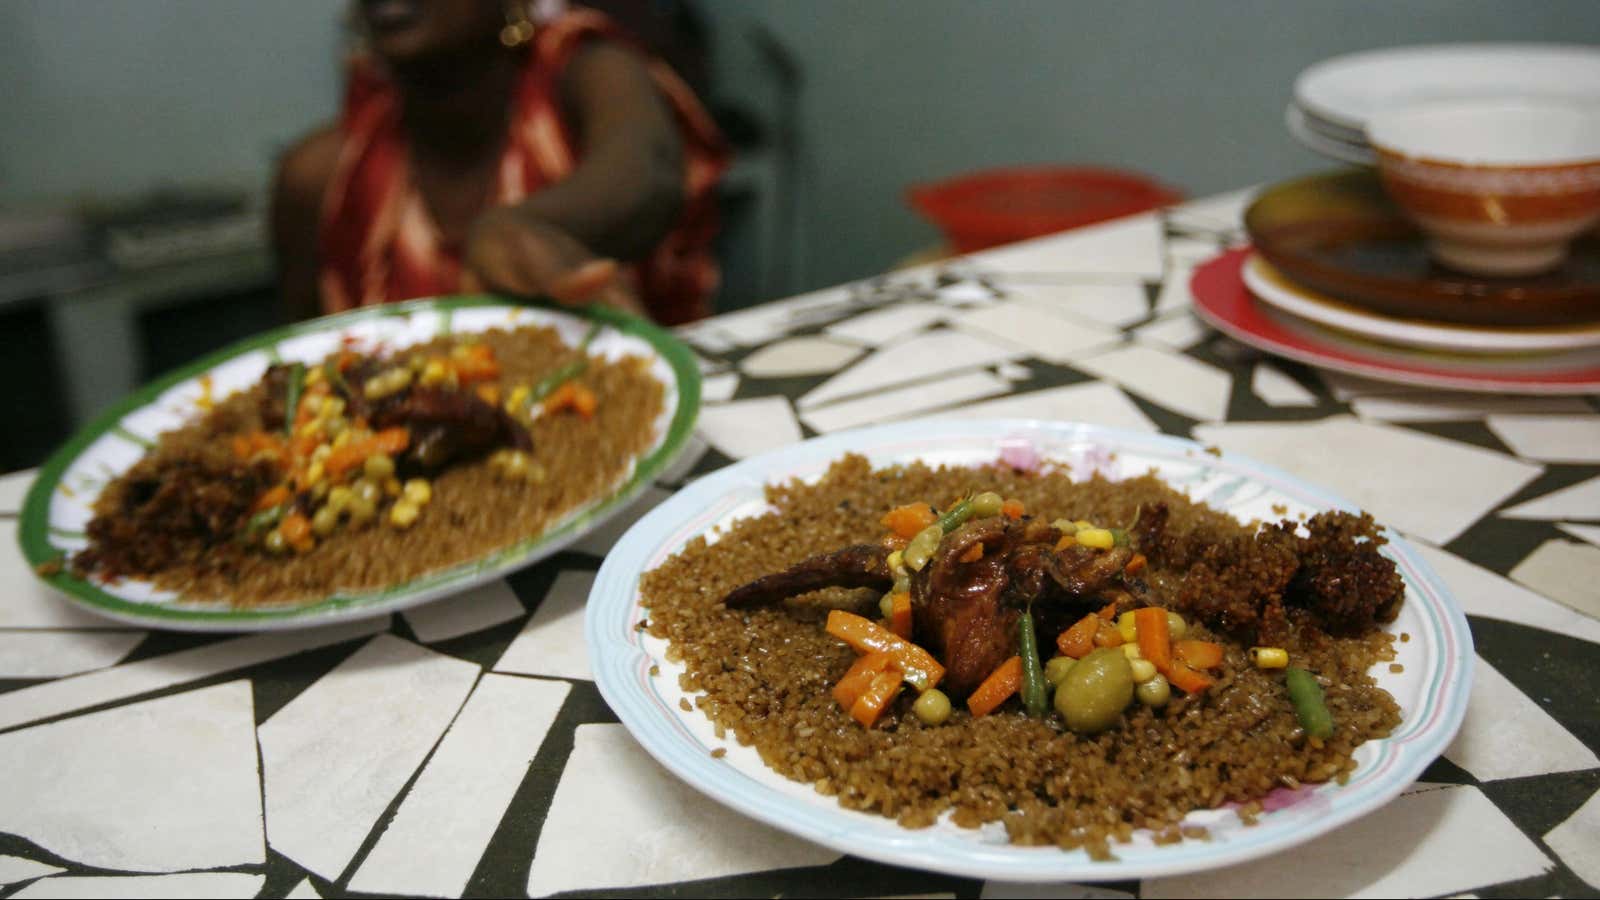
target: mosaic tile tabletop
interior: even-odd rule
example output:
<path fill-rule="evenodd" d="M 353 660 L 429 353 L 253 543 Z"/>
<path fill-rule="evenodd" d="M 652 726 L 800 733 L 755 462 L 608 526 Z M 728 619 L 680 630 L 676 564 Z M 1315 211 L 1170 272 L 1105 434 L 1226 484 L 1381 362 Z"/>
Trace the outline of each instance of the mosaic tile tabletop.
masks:
<path fill-rule="evenodd" d="M 15 549 L 16 515 L 31 472 L 0 479 L 0 897 L 677 896 L 981 897 L 1600 896 L 1600 399 L 1451 394 L 1370 382 L 1272 359 L 1210 331 L 1189 312 L 1192 268 L 1239 241 L 1244 191 L 709 319 L 679 332 L 703 357 L 705 410 L 688 454 L 624 515 L 563 553 L 503 580 L 392 618 L 301 632 L 219 637 L 124 630 L 75 611 L 34 583 Z M 1189 437 L 1272 464 L 1350 498 L 1411 539 L 1468 612 L 1478 657 L 1471 704 L 1461 734 L 1416 784 L 1384 808 L 1301 849 L 1201 875 L 1096 885 L 985 882 L 887 867 L 809 844 L 731 813 L 671 777 L 638 748 L 596 691 L 582 639 L 582 607 L 601 560 L 629 523 L 687 482 L 737 460 L 814 435 L 928 413 L 1072 420 Z"/>

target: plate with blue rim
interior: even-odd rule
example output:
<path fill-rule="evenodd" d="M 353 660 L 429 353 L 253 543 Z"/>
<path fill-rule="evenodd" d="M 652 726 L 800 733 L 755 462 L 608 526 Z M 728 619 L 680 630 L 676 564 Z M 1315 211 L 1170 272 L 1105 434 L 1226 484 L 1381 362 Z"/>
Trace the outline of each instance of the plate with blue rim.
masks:
<path fill-rule="evenodd" d="M 24 502 L 17 537 L 25 561 L 65 600 L 109 619 L 147 627 L 193 631 L 260 631 L 311 627 L 387 614 L 450 595 L 525 567 L 566 547 L 617 514 L 681 453 L 696 422 L 700 400 L 700 373 L 692 352 L 671 334 L 641 319 L 598 307 L 576 309 L 483 296 L 459 296 L 363 308 L 273 330 L 239 342 L 178 369 L 131 393 L 73 436 L 42 467 Z M 664 386 L 663 409 L 652 424 L 652 441 L 611 488 L 567 511 L 541 531 L 409 580 L 358 591 L 338 591 L 289 604 L 248 607 L 222 599 L 195 600 L 132 578 L 109 582 L 77 575 L 61 561 L 88 545 L 86 527 L 100 492 L 153 448 L 161 434 L 195 419 L 215 401 L 255 383 L 270 365 L 281 362 L 317 363 L 352 339 L 366 345 L 402 348 L 446 336 L 525 326 L 550 326 L 568 346 L 577 346 L 593 327 L 588 353 L 610 360 L 632 355 L 646 360 L 649 374 Z"/>
<path fill-rule="evenodd" d="M 1403 720 L 1388 736 L 1359 745 L 1348 781 L 1308 785 L 1272 799 L 1251 825 L 1232 807 L 1192 811 L 1183 825 L 1205 827 L 1210 838 L 1159 846 L 1148 832 L 1136 832 L 1131 843 L 1112 843 L 1113 860 L 1095 861 L 1083 850 L 1011 845 L 998 822 L 974 829 L 956 826 L 947 814 L 928 829 L 903 828 L 892 819 L 844 808 L 806 784 L 789 780 L 766 767 L 753 747 L 740 746 L 730 729 L 723 738 L 680 685 L 681 657 L 641 625 L 651 612 L 640 590 L 641 574 L 657 567 L 697 539 L 714 542 L 737 520 L 770 512 L 766 487 L 798 479 L 811 483 L 847 453 L 864 455 L 875 468 L 910 463 L 963 466 L 1043 460 L 1065 466 L 1075 479 L 1096 473 L 1115 480 L 1155 472 L 1173 488 L 1247 523 L 1353 507 L 1333 494 L 1286 472 L 1180 438 L 1055 421 L 950 419 L 896 423 L 815 438 L 736 463 L 692 482 L 634 524 L 605 559 L 591 591 L 584 627 L 594 675 L 602 695 L 640 745 L 674 775 L 718 802 L 775 828 L 857 857 L 967 877 L 1023 882 L 1124 880 L 1183 874 L 1247 861 L 1289 849 L 1374 811 L 1409 786 L 1454 738 L 1466 710 L 1474 655 L 1466 618 L 1446 586 L 1414 549 L 1391 531 L 1382 552 L 1394 562 L 1408 589 L 1397 620 L 1382 627 L 1408 639 L 1394 642 L 1397 659 L 1377 664 L 1370 673 L 1398 702 Z"/>

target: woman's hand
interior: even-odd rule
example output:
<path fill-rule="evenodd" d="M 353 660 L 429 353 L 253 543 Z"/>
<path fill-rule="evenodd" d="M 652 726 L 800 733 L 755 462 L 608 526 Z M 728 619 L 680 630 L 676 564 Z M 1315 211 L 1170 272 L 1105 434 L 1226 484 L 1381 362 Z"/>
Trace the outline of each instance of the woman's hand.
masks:
<path fill-rule="evenodd" d="M 464 261 L 463 286 L 466 291 L 485 291 L 520 296 L 546 296 L 560 303 L 577 306 L 596 303 L 647 317 L 641 301 L 621 283 L 617 261 L 596 256 L 577 240 L 558 227 L 539 220 L 514 207 L 497 207 L 480 216 L 469 235 Z"/>

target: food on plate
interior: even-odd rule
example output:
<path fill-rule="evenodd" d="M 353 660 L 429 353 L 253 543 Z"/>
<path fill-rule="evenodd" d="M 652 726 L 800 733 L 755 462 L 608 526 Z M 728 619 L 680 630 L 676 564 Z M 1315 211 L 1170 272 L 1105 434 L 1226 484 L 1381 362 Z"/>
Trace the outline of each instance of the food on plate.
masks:
<path fill-rule="evenodd" d="M 665 391 L 640 357 L 607 358 L 588 352 L 594 329 L 574 348 L 548 327 L 528 326 L 441 337 L 410 348 L 365 347 L 350 339 L 324 361 L 273 364 L 255 384 L 202 409 L 193 421 L 160 437 L 151 451 L 102 490 L 87 528 L 89 545 L 69 561 L 76 574 L 105 580 L 142 578 L 191 600 L 224 601 L 240 607 L 286 603 L 397 584 L 536 536 L 569 511 L 604 493 L 651 443 Z"/>
<path fill-rule="evenodd" d="M 1114 482 L 1098 476 L 1076 482 L 1060 467 L 931 468 L 918 464 L 880 470 L 855 455 L 836 462 L 818 482 L 769 486 L 770 513 L 734 522 L 713 539 L 695 538 L 640 582 L 650 633 L 669 642 L 667 659 L 685 666 L 679 682 L 717 729 L 756 749 L 767 766 L 842 803 L 922 828 L 946 814 L 966 828 L 999 820 L 1014 843 L 1085 847 L 1097 858 L 1144 827 L 1161 843 L 1201 836 L 1186 815 L 1233 802 L 1249 820 L 1273 791 L 1341 778 L 1354 769 L 1353 749 L 1399 724 L 1399 707 L 1367 671 L 1395 654 L 1382 625 L 1398 615 L 1405 588 L 1371 517 L 1334 511 L 1297 521 L 1247 525 L 1190 499 L 1151 475 Z"/>

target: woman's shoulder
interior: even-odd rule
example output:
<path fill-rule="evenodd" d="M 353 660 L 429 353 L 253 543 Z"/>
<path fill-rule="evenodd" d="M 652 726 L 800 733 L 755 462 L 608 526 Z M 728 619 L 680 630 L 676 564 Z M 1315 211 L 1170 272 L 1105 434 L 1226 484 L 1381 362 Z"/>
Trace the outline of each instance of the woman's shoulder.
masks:
<path fill-rule="evenodd" d="M 318 201 L 334 174 L 343 140 L 339 125 L 330 122 L 301 137 L 286 150 L 279 159 L 277 177 L 277 191 L 280 195 L 289 194 L 298 199 L 314 199 Z"/>

